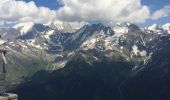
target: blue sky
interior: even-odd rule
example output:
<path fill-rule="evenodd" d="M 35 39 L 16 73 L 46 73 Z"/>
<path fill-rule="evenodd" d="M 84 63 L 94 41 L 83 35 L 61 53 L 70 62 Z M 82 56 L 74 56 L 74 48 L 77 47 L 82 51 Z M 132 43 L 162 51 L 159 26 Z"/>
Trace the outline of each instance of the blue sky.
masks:
<path fill-rule="evenodd" d="M 141 0 L 142 4 L 148 5 L 151 9 L 152 11 L 157 10 L 161 8 L 166 5 L 169 5 L 170 4 L 170 0 L 142 0 L 142 2 Z"/>
<path fill-rule="evenodd" d="M 150 7 L 152 11 L 158 10 L 159 9 L 166 5 L 170 5 L 170 0 L 141 0 L 141 3 Z M 22 0 L 27 2 L 31 1 L 34 1 L 35 2 L 37 6 L 45 6 L 51 9 L 56 9 L 60 7 L 60 6 L 57 1 L 58 0 Z"/>
<path fill-rule="evenodd" d="M 33 0 L 34 1 L 35 2 L 37 6 L 44 6 L 49 8 L 53 10 L 54 10 L 58 9 L 61 5 L 56 1 L 58 0 Z M 32 1 L 32 0 L 24 0 L 22 0 L 27 2 Z"/>
<path fill-rule="evenodd" d="M 170 0 L 142 0 L 142 2 L 141 0 L 142 4 L 144 4 L 148 6 L 149 6 L 149 7 L 151 11 L 152 14 L 153 12 L 162 8 L 166 5 L 170 5 Z M 163 17 L 165 18 L 161 18 L 158 20 L 153 20 L 155 21 L 151 20 L 147 20 L 147 21 L 148 22 L 143 24 L 150 25 L 155 23 L 164 24 L 168 22 L 170 22 L 170 17 Z"/>
<path fill-rule="evenodd" d="M 32 21 L 36 23 L 46 24 L 47 23 L 55 19 L 55 20 L 59 20 L 69 22 L 82 22 L 80 21 L 91 22 L 107 23 L 111 22 L 114 23 L 119 22 L 123 22 L 127 21 L 135 23 L 141 26 L 146 26 L 157 23 L 160 24 L 170 23 L 170 0 L 117 0 L 65 0 L 61 0 L 65 5 L 63 6 L 58 2 L 59 0 L 6 0 L 1 2 L 0 3 L 0 26 L 13 24 L 23 22 L 28 22 Z"/>
<path fill-rule="evenodd" d="M 150 7 L 151 10 L 153 11 L 157 10 L 161 8 L 165 5 L 170 4 L 170 0 L 141 0 L 141 3 Z M 60 6 L 57 1 L 58 0 L 22 0 L 27 2 L 31 1 L 34 1 L 35 2 L 37 6 L 44 6 L 54 10 L 55 9 L 59 8 Z"/>

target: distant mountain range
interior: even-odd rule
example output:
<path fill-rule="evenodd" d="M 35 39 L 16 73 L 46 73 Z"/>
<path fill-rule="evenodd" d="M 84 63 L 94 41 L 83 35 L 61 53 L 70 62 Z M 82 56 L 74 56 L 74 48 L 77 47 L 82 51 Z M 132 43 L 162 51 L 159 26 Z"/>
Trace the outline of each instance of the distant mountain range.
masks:
<path fill-rule="evenodd" d="M 93 100 L 165 100 L 169 100 L 170 98 L 168 94 L 170 92 L 169 79 L 170 70 L 169 66 L 170 58 L 170 23 L 161 26 L 155 24 L 149 27 L 141 28 L 134 24 L 128 23 L 117 24 L 111 27 L 101 24 L 89 24 L 75 27 L 66 23 L 55 22 L 48 25 L 29 23 L 21 23 L 16 25 L 12 28 L 1 28 L 0 33 L 6 42 L 4 45 L 8 50 L 7 59 L 10 63 L 7 65 L 8 75 L 7 79 L 10 80 L 26 81 L 25 83 L 20 85 L 14 92 L 18 93 L 21 100 Z"/>

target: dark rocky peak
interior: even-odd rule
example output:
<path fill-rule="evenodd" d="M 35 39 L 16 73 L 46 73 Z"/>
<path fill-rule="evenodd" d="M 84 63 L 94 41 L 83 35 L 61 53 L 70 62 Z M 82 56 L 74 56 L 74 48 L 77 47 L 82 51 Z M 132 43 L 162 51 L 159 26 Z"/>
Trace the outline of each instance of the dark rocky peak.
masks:
<path fill-rule="evenodd" d="M 131 24 L 128 26 L 128 30 L 129 34 L 131 32 L 138 32 L 136 33 L 141 32 L 142 32 L 140 28 L 136 25 L 135 24 Z"/>
<path fill-rule="evenodd" d="M 38 32 L 42 32 L 50 28 L 49 26 L 46 26 L 42 24 L 35 24 L 32 29 L 38 31 Z"/>

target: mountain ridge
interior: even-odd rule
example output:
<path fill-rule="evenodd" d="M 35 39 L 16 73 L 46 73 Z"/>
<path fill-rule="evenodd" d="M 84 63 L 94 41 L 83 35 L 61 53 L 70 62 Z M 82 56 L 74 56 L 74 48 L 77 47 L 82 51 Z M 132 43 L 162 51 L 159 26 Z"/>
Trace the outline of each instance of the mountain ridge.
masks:
<path fill-rule="evenodd" d="M 107 63 L 114 62 L 107 66 L 112 70 L 119 70 L 122 75 L 126 73 L 130 74 L 135 75 L 141 72 L 152 60 L 152 56 L 156 52 L 162 50 L 162 45 L 168 43 L 169 40 L 163 41 L 162 38 L 163 37 L 169 38 L 169 34 L 168 31 L 161 31 L 162 33 L 158 35 L 157 31 L 152 31 L 152 32 L 148 29 L 141 29 L 135 24 L 128 23 L 121 26 L 110 27 L 102 24 L 96 24 L 86 25 L 78 30 L 74 32 L 65 32 L 61 31 L 56 28 L 50 26 L 39 24 L 34 24 L 31 29 L 27 32 L 21 35 L 19 29 L 11 29 L 15 32 L 20 34 L 19 35 L 15 35 L 10 37 L 11 31 L 8 32 L 8 29 L 4 30 L 5 35 L 2 33 L 6 42 L 4 46 L 8 49 L 9 52 L 7 56 L 7 60 L 11 60 L 7 69 L 11 72 L 17 73 L 18 72 L 11 67 L 17 68 L 18 64 L 21 73 L 25 71 L 26 75 L 22 74 L 13 74 L 9 75 L 9 81 L 14 75 L 17 80 L 24 80 L 22 76 L 26 77 L 30 77 L 38 71 L 43 70 L 52 72 L 56 70 L 62 70 L 66 66 L 70 66 L 67 64 L 73 61 L 79 60 L 84 61 L 81 63 L 85 63 L 89 66 L 98 66 L 103 63 L 107 65 Z M 128 72 L 124 72 L 120 70 L 120 69 L 125 70 L 121 67 L 117 67 L 120 66 L 118 62 L 119 62 L 125 66 L 128 65 L 131 67 L 127 67 Z M 25 66 L 26 62 L 21 63 L 23 59 L 28 60 L 33 59 L 33 57 L 36 62 L 30 61 L 34 63 L 29 63 L 28 66 Z M 79 67 L 80 63 L 76 64 L 74 61 L 75 65 Z M 115 69 L 111 67 L 112 64 L 115 65 Z M 81 71 L 81 67 L 77 70 Z M 102 62 L 106 60 L 108 62 Z"/>

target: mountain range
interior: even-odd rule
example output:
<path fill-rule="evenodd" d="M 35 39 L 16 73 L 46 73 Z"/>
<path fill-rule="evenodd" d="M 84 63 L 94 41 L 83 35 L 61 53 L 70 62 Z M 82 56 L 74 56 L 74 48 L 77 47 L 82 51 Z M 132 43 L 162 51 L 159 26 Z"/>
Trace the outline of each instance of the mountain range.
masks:
<path fill-rule="evenodd" d="M 21 23 L 16 25 L 12 28 L 1 28 L 0 32 L 3 38 L 0 42 L 8 51 L 7 56 L 8 63 L 7 66 L 7 75 L 6 80 L 10 83 L 20 82 L 15 89 L 9 91 L 17 93 L 20 100 L 94 100 L 169 100 L 170 97 L 168 93 L 170 92 L 169 79 L 170 70 L 169 66 L 170 58 L 170 24 L 160 25 L 155 24 L 149 27 L 139 28 L 137 25 L 130 23 L 115 24 L 114 26 L 110 26 L 101 24 L 87 24 L 83 26 L 75 27 L 67 23 L 61 23 L 57 22 L 47 25 L 37 24 L 31 22 L 27 23 Z"/>

